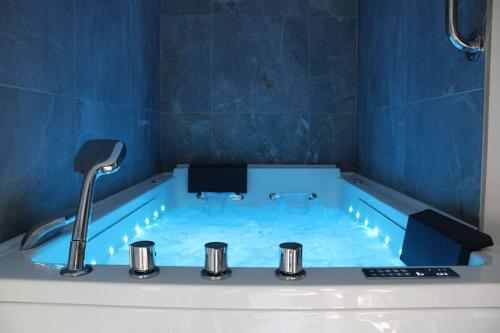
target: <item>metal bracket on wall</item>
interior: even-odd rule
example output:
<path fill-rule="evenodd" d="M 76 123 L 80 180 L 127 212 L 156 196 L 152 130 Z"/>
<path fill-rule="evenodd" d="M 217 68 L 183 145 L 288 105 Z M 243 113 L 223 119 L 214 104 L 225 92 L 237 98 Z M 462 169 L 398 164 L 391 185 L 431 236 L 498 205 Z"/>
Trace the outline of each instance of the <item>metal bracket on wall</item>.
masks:
<path fill-rule="evenodd" d="M 462 37 L 458 31 L 457 24 L 457 16 L 458 0 L 447 0 L 447 30 L 449 39 L 453 45 L 457 48 L 466 52 L 467 60 L 472 61 L 478 59 L 481 54 L 484 50 L 485 38 L 484 31 L 478 30 L 472 33 L 468 40 Z"/>

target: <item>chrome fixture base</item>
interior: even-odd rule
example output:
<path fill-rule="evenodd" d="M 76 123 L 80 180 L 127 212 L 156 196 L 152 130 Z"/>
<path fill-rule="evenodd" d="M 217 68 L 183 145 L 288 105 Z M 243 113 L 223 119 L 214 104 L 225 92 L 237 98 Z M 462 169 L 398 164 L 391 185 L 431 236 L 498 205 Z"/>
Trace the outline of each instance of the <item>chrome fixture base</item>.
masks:
<path fill-rule="evenodd" d="M 480 45 L 481 50 L 484 50 L 484 43 L 485 37 L 483 32 L 479 30 L 478 30 L 476 31 L 475 31 L 471 34 L 469 39 L 475 42 L 475 44 Z M 480 51 L 476 52 L 466 52 L 466 56 L 469 61 L 476 61 L 480 56 L 482 52 L 483 51 Z"/>
<path fill-rule="evenodd" d="M 280 269 L 276 269 L 275 272 L 276 277 L 282 280 L 288 281 L 301 280 L 305 278 L 306 276 L 306 274 L 305 270 L 302 270 L 295 274 L 286 274 L 280 271 Z"/>
<path fill-rule="evenodd" d="M 209 273 L 206 269 L 203 269 L 201 272 L 201 277 L 204 279 L 214 281 L 223 280 L 227 279 L 232 276 L 232 272 L 231 269 L 227 269 L 224 273 L 217 274 L 213 274 Z"/>
<path fill-rule="evenodd" d="M 159 276 L 160 271 L 159 267 L 155 267 L 151 272 L 147 273 L 143 273 L 137 272 L 131 268 L 129 271 L 129 275 L 131 278 L 138 279 L 146 279 L 156 277 L 158 274 Z"/>
<path fill-rule="evenodd" d="M 82 269 L 76 270 L 71 270 L 67 268 L 63 268 L 60 272 L 61 275 L 67 277 L 77 277 L 81 276 L 86 275 L 93 271 L 93 267 L 89 265 L 84 265 Z"/>

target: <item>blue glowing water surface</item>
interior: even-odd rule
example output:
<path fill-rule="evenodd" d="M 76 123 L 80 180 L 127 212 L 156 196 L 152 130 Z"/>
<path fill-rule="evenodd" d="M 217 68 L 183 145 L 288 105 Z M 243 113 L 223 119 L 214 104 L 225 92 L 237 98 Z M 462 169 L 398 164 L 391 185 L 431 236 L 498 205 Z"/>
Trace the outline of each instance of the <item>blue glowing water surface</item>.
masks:
<path fill-rule="evenodd" d="M 272 202 L 262 207 L 245 207 L 233 204 L 218 204 L 208 203 L 201 207 L 180 207 L 168 209 L 147 226 L 143 226 L 134 232 L 135 236 L 126 236 L 127 243 L 139 240 L 153 240 L 156 244 L 157 264 L 163 266 L 204 266 L 204 244 L 213 241 L 222 241 L 228 243 L 228 264 L 233 267 L 277 267 L 279 258 L 279 244 L 283 242 L 299 242 L 303 244 L 303 262 L 305 267 L 356 267 L 379 266 L 404 266 L 372 228 L 367 227 L 353 215 L 337 208 L 327 208 L 315 203 L 298 203 L 282 201 Z M 106 264 L 128 264 L 128 245 L 124 244 L 108 255 Z"/>

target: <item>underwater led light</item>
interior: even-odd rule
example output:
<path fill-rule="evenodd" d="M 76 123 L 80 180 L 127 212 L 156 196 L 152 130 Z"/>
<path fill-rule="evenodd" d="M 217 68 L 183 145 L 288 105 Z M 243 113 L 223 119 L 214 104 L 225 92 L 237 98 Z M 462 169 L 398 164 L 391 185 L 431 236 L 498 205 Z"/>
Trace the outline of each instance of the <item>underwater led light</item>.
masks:
<path fill-rule="evenodd" d="M 114 249 L 111 245 L 108 250 L 108 253 L 112 256 L 114 253 Z"/>
<path fill-rule="evenodd" d="M 364 221 L 364 225 L 367 226 L 369 225 L 369 223 L 368 219 L 365 219 Z"/>
<path fill-rule="evenodd" d="M 163 213 L 165 210 L 165 205 L 161 205 L 160 209 Z"/>
<path fill-rule="evenodd" d="M 359 219 L 361 215 L 359 211 L 357 211 L 355 215 L 357 219 Z"/>
<path fill-rule="evenodd" d="M 349 213 L 352 213 L 353 211 L 353 206 L 350 206 L 348 210 L 349 210 Z"/>
<path fill-rule="evenodd" d="M 143 233 L 142 232 L 142 230 L 139 225 L 136 225 L 134 229 L 137 234 Z"/>
<path fill-rule="evenodd" d="M 97 265 L 96 260 L 91 260 L 90 264 L 93 266 Z"/>
<path fill-rule="evenodd" d="M 155 219 L 158 218 L 159 214 L 158 211 L 155 210 L 153 214 L 153 215 Z"/>
<path fill-rule="evenodd" d="M 123 241 L 124 243 L 128 243 L 129 239 L 127 235 L 124 235 L 123 237 Z"/>
<path fill-rule="evenodd" d="M 390 240 L 389 236 L 385 236 L 384 240 L 384 244 L 387 245 L 389 244 Z"/>
<path fill-rule="evenodd" d="M 148 217 L 146 217 L 144 221 L 146 225 L 149 225 L 150 223 L 150 221 Z"/>
<path fill-rule="evenodd" d="M 377 228 L 376 226 L 373 230 L 373 232 L 374 236 L 378 236 L 379 232 L 378 226 Z"/>

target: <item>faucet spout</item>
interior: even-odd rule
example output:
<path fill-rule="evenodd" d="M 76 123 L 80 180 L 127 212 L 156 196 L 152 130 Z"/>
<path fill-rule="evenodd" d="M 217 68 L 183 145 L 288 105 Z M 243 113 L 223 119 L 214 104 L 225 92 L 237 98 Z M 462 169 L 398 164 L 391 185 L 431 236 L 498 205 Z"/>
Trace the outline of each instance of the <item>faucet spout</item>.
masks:
<path fill-rule="evenodd" d="M 92 140 L 86 142 L 81 148 L 76 157 L 74 163 L 75 170 L 84 174 L 84 178 L 77 215 L 70 244 L 67 267 L 60 271 L 63 276 L 79 276 L 87 274 L 92 271 L 92 266 L 85 264 L 85 250 L 86 246 L 88 225 L 90 221 L 91 217 L 95 182 L 100 176 L 113 173 L 119 170 L 119 168 L 126 154 L 126 147 L 122 142 L 113 140 Z"/>

